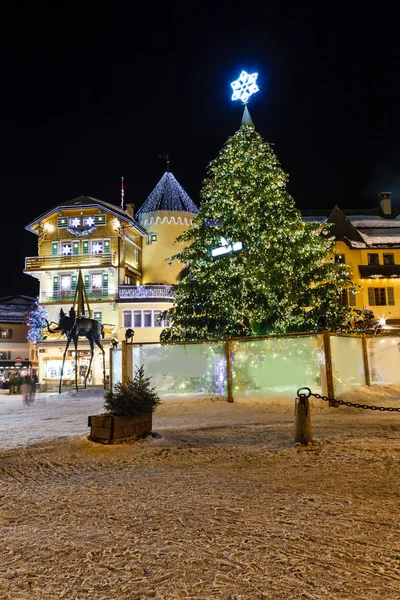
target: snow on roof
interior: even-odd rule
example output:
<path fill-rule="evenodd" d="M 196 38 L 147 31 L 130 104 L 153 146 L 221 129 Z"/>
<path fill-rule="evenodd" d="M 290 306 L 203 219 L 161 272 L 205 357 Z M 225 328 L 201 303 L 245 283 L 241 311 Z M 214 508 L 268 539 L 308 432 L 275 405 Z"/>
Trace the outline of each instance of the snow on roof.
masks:
<path fill-rule="evenodd" d="M 345 215 L 355 228 L 364 228 L 388 228 L 388 229 L 400 227 L 400 216 L 393 219 L 385 219 L 381 217 L 374 215 Z"/>

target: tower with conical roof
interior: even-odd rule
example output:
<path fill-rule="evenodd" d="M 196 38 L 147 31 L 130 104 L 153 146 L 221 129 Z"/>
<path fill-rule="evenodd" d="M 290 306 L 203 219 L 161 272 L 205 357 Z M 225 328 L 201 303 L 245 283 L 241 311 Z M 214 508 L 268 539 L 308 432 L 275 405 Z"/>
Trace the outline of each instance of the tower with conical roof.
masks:
<path fill-rule="evenodd" d="M 200 212 L 197 207 L 170 171 L 166 171 L 151 193 L 136 214 L 136 218 L 148 234 L 142 251 L 142 284 L 161 284 L 172 285 L 177 283 L 182 266 L 176 261 L 172 261 L 171 257 L 180 250 L 175 241 L 180 234 L 191 227 L 193 218 Z"/>

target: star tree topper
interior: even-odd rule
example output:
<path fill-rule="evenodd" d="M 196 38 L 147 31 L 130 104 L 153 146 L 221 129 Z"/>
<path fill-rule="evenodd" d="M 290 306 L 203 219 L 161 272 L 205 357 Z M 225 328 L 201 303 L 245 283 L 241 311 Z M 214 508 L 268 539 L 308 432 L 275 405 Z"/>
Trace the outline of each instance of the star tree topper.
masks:
<path fill-rule="evenodd" d="M 237 80 L 231 83 L 231 86 L 233 90 L 232 100 L 241 100 L 246 105 L 251 95 L 260 90 L 256 83 L 258 73 L 249 74 L 244 71 L 242 72 Z"/>

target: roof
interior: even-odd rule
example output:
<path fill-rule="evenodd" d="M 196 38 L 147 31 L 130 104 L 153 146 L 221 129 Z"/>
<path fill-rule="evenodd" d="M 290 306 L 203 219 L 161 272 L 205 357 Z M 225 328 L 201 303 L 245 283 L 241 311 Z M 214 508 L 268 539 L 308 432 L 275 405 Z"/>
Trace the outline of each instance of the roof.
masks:
<path fill-rule="evenodd" d="M 14 296 L 9 296 L 0 298 L 0 323 L 25 323 L 26 314 L 31 310 L 35 302 L 35 298 L 22 295 L 18 295 Z"/>
<path fill-rule="evenodd" d="M 355 248 L 382 247 L 400 247 L 400 215 L 398 210 L 393 207 L 393 214 L 389 217 L 385 217 L 380 208 L 368 209 L 342 210 L 336 205 L 332 211 L 322 210 L 312 211 L 302 211 L 303 219 L 308 222 L 315 222 L 321 224 L 330 222 L 332 225 L 329 229 L 329 234 L 338 239 L 345 241 L 349 247 Z"/>
<path fill-rule="evenodd" d="M 33 228 L 44 219 L 50 216 L 56 212 L 63 209 L 86 208 L 98 208 L 103 209 L 112 214 L 118 218 L 123 219 L 131 225 L 136 228 L 145 236 L 146 232 L 134 218 L 125 210 L 113 204 L 91 197 L 82 195 L 75 198 L 61 203 L 42 214 L 24 228 L 37 234 L 37 232 Z"/>
<path fill-rule="evenodd" d="M 175 212 L 187 212 L 193 214 L 198 214 L 199 210 L 192 200 L 178 182 L 172 173 L 167 170 L 162 177 L 142 206 L 136 213 L 136 217 L 149 213 L 158 211 Z"/>

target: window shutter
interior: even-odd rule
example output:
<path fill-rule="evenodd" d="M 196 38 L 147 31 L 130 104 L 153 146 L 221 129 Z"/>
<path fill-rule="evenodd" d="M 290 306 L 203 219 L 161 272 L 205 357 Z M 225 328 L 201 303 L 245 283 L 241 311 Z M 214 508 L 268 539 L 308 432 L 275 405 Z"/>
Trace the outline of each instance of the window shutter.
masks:
<path fill-rule="evenodd" d="M 103 253 L 110 253 L 110 241 L 109 239 L 105 239 L 103 242 Z"/>
<path fill-rule="evenodd" d="M 68 225 L 68 219 L 64 217 L 62 218 L 57 218 L 57 228 L 66 228 Z"/>
<path fill-rule="evenodd" d="M 106 225 L 106 215 L 104 214 L 97 214 L 99 215 L 95 215 L 94 220 L 95 218 L 95 225 L 98 226 Z"/>
<path fill-rule="evenodd" d="M 78 255 L 80 251 L 80 243 L 77 239 L 77 241 L 73 241 L 72 246 L 72 251 L 73 255 Z"/>
<path fill-rule="evenodd" d="M 51 250 L 52 254 L 52 256 L 57 256 L 58 254 L 58 242 L 52 242 Z"/>
<path fill-rule="evenodd" d="M 103 297 L 106 298 L 108 297 L 108 274 L 103 272 L 102 279 Z"/>
<path fill-rule="evenodd" d="M 84 277 L 84 286 L 86 290 L 88 290 L 90 285 L 90 276 L 89 274 L 85 274 Z"/>
<path fill-rule="evenodd" d="M 73 297 L 75 296 L 77 284 L 77 275 L 72 275 L 71 280 L 71 293 Z"/>
<path fill-rule="evenodd" d="M 349 290 L 349 305 L 352 306 L 356 306 L 356 294 L 355 290 Z"/>
<path fill-rule="evenodd" d="M 82 243 L 82 253 L 84 254 L 88 254 L 89 252 L 89 241 L 87 240 L 83 240 Z"/>
<path fill-rule="evenodd" d="M 94 311 L 94 315 L 93 315 L 95 320 L 97 320 L 101 325 L 102 321 L 102 311 Z"/>
<path fill-rule="evenodd" d="M 392 287 L 388 287 L 387 290 L 387 297 L 388 305 L 393 305 L 395 304 L 394 297 L 394 288 Z"/>
<path fill-rule="evenodd" d="M 135 262 L 138 266 L 139 264 L 139 249 L 137 248 L 135 248 Z"/>
<path fill-rule="evenodd" d="M 370 288 L 372 287 L 368 288 L 368 304 L 371 306 L 375 306 L 375 293 L 374 288 Z"/>
<path fill-rule="evenodd" d="M 59 287 L 59 276 L 57 275 L 58 276 L 53 276 L 53 299 L 58 299 Z"/>

